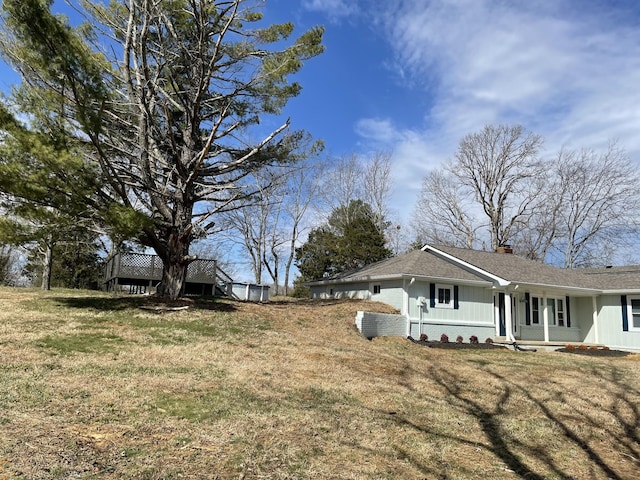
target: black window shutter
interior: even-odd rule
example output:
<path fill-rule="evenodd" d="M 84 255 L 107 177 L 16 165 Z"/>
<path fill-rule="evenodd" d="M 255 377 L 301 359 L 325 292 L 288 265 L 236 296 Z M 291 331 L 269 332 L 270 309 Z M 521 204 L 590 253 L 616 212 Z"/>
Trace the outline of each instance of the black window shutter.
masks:
<path fill-rule="evenodd" d="M 530 293 L 526 291 L 525 296 L 525 324 L 530 326 L 531 322 L 530 301 Z"/>
<path fill-rule="evenodd" d="M 567 327 L 571 327 L 570 310 L 570 297 L 568 296 L 566 296 L 566 325 Z"/>
<path fill-rule="evenodd" d="M 458 296 L 459 290 L 457 285 L 454 285 L 453 289 L 454 299 L 454 309 L 459 309 L 459 298 Z"/>
<path fill-rule="evenodd" d="M 625 295 L 621 295 L 622 317 L 622 323 L 623 331 L 629 331 L 628 319 L 627 296 Z"/>
<path fill-rule="evenodd" d="M 434 283 L 430 283 L 430 307 L 433 308 L 435 307 L 436 303 L 436 297 L 435 299 L 436 291 L 436 286 Z"/>

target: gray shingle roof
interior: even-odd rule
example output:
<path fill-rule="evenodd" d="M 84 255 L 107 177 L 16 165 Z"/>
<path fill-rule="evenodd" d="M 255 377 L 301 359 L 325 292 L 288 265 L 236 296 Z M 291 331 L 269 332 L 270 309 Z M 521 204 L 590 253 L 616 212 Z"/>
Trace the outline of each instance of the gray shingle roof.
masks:
<path fill-rule="evenodd" d="M 603 290 L 615 290 L 636 289 L 640 290 L 640 265 L 632 265 L 630 266 L 611 267 L 594 269 L 585 269 L 584 272 L 593 282 L 599 288 Z"/>
<path fill-rule="evenodd" d="M 598 288 L 593 280 L 580 271 L 563 269 L 531 260 L 512 254 L 482 251 L 450 247 L 439 247 L 433 247 L 446 253 L 513 283 L 533 284 L 581 288 Z"/>
<path fill-rule="evenodd" d="M 432 252 L 428 246 L 425 251 L 417 250 L 376 263 L 355 271 L 345 273 L 335 277 L 310 283 L 329 283 L 342 282 L 347 283 L 388 278 L 396 278 L 412 276 L 473 282 L 490 280 L 476 271 L 439 256 L 437 251 L 445 253 L 479 269 L 515 284 L 525 284 L 555 287 L 564 287 L 593 290 L 640 290 L 640 266 L 617 267 L 598 269 L 584 269 L 568 270 L 537 262 L 513 254 L 499 253 L 441 246 L 436 246 Z"/>
<path fill-rule="evenodd" d="M 430 253 L 417 250 L 366 266 L 358 270 L 349 272 L 323 281 L 336 281 L 349 282 L 373 280 L 383 278 L 409 276 L 420 276 L 424 277 L 454 279 L 470 281 L 479 281 L 484 280 L 477 275 Z"/>

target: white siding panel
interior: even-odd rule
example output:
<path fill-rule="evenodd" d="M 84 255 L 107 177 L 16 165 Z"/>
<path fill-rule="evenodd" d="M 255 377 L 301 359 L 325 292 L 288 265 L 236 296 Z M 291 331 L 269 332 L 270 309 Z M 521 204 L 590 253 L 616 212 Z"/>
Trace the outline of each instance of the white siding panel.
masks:
<path fill-rule="evenodd" d="M 493 292 L 488 288 L 463 285 L 458 286 L 459 309 L 430 307 L 430 284 L 426 282 L 416 282 L 409 287 L 409 317 L 423 322 L 472 324 L 485 325 L 494 325 L 493 310 Z M 420 297 L 425 301 L 419 302 Z"/>
<path fill-rule="evenodd" d="M 390 305 L 400 311 L 402 311 L 403 292 L 402 285 L 402 281 L 398 280 L 396 281 L 388 281 L 379 283 L 381 286 L 380 294 L 372 295 L 371 300 L 379 301 L 386 304 Z"/>
<path fill-rule="evenodd" d="M 609 346 L 611 348 L 617 348 L 635 350 L 640 350 L 640 332 L 630 331 L 623 331 L 622 320 L 621 295 L 606 295 L 600 297 L 598 303 L 599 312 L 598 325 L 599 343 Z"/>

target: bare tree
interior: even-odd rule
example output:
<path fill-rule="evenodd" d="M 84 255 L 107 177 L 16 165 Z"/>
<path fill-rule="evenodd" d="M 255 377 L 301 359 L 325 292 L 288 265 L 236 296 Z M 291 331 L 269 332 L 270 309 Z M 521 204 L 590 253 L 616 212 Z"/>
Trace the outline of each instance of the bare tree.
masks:
<path fill-rule="evenodd" d="M 264 170 L 253 175 L 254 182 L 252 189 L 257 193 L 253 196 L 236 203 L 236 207 L 225 212 L 221 217 L 220 228 L 226 241 L 231 241 L 243 246 L 242 251 L 247 254 L 255 282 L 262 283 L 264 261 L 267 237 L 274 223 L 273 217 L 278 215 L 279 205 L 282 201 L 281 190 L 285 184 L 284 177 L 272 169 Z"/>
<path fill-rule="evenodd" d="M 255 282 L 262 283 L 265 269 L 271 280 L 278 294 L 281 280 L 281 269 L 284 269 L 284 295 L 288 293 L 290 271 L 294 259 L 296 246 L 305 230 L 304 219 L 309 207 L 316 198 L 321 176 L 322 164 L 314 162 L 300 162 L 293 168 L 267 169 L 255 176 L 256 183 L 254 188 L 260 194 L 246 200 L 237 208 L 224 214 L 222 228 L 226 240 L 241 245 L 242 252 L 248 255 Z"/>
<path fill-rule="evenodd" d="M 13 246 L 1 243 L 0 244 L 0 285 L 11 285 L 17 283 L 17 253 Z"/>
<path fill-rule="evenodd" d="M 375 217 L 374 220 L 381 232 L 385 232 L 389 228 L 388 220 L 390 216 L 390 212 L 389 208 L 391 191 L 391 154 L 388 152 L 374 152 L 363 166 L 362 177 L 362 195 L 363 199 L 371 208 Z"/>
<path fill-rule="evenodd" d="M 387 230 L 391 225 L 389 218 L 391 214 L 389 206 L 392 182 L 391 173 L 391 153 L 381 151 L 372 153 L 368 158 L 355 154 L 348 155 L 337 159 L 334 166 L 325 172 L 320 191 L 320 205 L 322 221 L 326 221 L 333 211 L 340 209 L 345 209 L 351 214 L 358 215 L 363 212 L 356 212 L 347 206 L 360 205 L 367 205 L 373 213 L 375 223 L 386 236 Z M 359 200 L 363 203 L 352 203 Z"/>
<path fill-rule="evenodd" d="M 326 172 L 322 181 L 322 187 L 319 192 L 319 207 L 322 211 L 323 221 L 336 209 L 346 207 L 352 200 L 359 199 L 363 199 L 364 195 L 363 172 L 363 167 L 360 158 L 357 154 L 349 154 L 351 155 L 341 157 L 334 160 L 334 165 Z"/>
<path fill-rule="evenodd" d="M 592 150 L 569 151 L 565 150 L 561 151 L 556 161 L 558 179 L 560 187 L 560 194 L 561 230 L 556 243 L 556 248 L 562 252 L 565 267 L 588 266 L 598 262 L 605 245 L 613 248 L 622 247 L 625 239 L 638 231 L 638 217 L 633 206 L 637 205 L 640 200 L 638 189 L 638 171 L 628 159 L 624 151 L 615 144 L 611 143 L 605 153 L 598 153 Z"/>
<path fill-rule="evenodd" d="M 447 172 L 434 170 L 425 177 L 412 217 L 411 224 L 415 237 L 422 243 L 470 248 L 478 243 L 477 231 L 481 226 L 473 212 L 475 207 L 471 199 L 463 194 L 463 187 L 457 178 Z"/>
<path fill-rule="evenodd" d="M 541 193 L 534 180 L 544 173 L 543 165 L 537 158 L 538 152 L 542 144 L 542 139 L 539 135 L 525 132 L 522 126 L 488 125 L 479 132 L 465 136 L 461 141 L 455 156 L 455 160 L 446 166 L 446 170 L 458 179 L 462 188 L 462 194 L 469 194 L 481 207 L 488 220 L 492 250 L 502 245 L 510 243 L 530 215 L 538 197 Z"/>
<path fill-rule="evenodd" d="M 291 267 L 295 258 L 295 251 L 301 238 L 309 227 L 304 225 L 304 220 L 310 207 L 314 205 L 320 185 L 322 174 L 325 170 L 323 164 L 317 162 L 307 166 L 306 168 L 300 168 L 291 172 L 289 180 L 289 184 L 291 188 L 291 192 L 285 205 L 285 210 L 288 221 L 287 223 L 289 232 L 288 239 L 288 250 L 285 264 L 284 293 L 286 296 L 289 292 L 289 283 Z"/>

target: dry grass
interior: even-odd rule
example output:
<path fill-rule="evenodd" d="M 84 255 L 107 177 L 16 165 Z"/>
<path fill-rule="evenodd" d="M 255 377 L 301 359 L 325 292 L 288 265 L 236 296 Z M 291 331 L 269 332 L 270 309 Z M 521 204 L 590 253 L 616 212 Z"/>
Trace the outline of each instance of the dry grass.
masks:
<path fill-rule="evenodd" d="M 391 311 L 383 305 L 356 301 L 307 302 L 275 301 L 264 306 L 224 301 L 191 302 L 189 310 L 148 310 L 150 299 L 117 298 L 83 292 L 41 292 L 0 288 L 0 479 L 134 478 L 141 479 L 379 479 L 390 478 L 417 479 L 634 479 L 640 471 L 640 365 L 638 355 L 621 358 L 593 358 L 561 353 L 527 353 L 502 350 L 443 350 L 426 348 L 401 339 L 364 340 L 352 326 L 356 310 Z"/>

